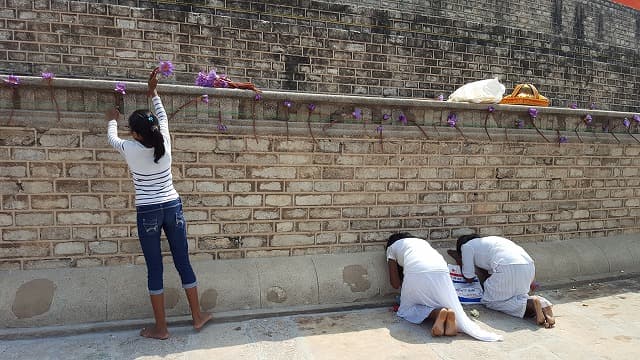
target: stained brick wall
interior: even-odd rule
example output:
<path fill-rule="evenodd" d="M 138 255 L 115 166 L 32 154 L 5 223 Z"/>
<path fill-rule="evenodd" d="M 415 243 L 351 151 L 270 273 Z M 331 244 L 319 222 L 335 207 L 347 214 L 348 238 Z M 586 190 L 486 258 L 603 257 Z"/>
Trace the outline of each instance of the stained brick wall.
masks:
<path fill-rule="evenodd" d="M 621 111 L 639 111 L 636 95 L 640 92 L 639 65 L 640 12 L 606 0 L 496 1 L 429 0 L 423 1 L 317 1 L 295 0 L 262 2 L 221 0 L 217 1 L 56 1 L 0 0 L 0 72 L 33 75 L 45 70 L 54 72 L 60 76 L 105 79 L 142 79 L 159 58 L 174 60 L 177 67 L 176 83 L 192 83 L 198 70 L 214 67 L 239 81 L 252 81 L 264 88 L 322 93 L 429 98 L 451 93 L 455 88 L 470 81 L 499 76 L 509 89 L 521 82 L 533 82 L 557 106 L 566 106 L 574 101 L 583 107 L 597 101 L 599 108 Z"/>
<path fill-rule="evenodd" d="M 488 234 L 501 234 L 520 242 L 599 236 L 639 232 L 640 144 L 619 126 L 617 135 L 580 130 L 580 139 L 573 131 L 584 112 L 570 109 L 540 109 L 539 124 L 551 142 L 547 142 L 533 129 L 513 129 L 513 122 L 527 113 L 528 107 L 498 106 L 493 116 L 487 117 L 486 106 L 391 99 L 352 98 L 269 92 L 257 105 L 250 92 L 210 91 L 212 101 L 206 106 L 184 108 L 171 122 L 175 184 L 184 201 L 190 247 L 195 259 L 219 259 L 381 250 L 386 236 L 401 229 L 429 239 L 435 245 L 452 246 L 453 238 L 473 231 Z M 133 187 L 123 158 L 106 144 L 106 125 L 100 112 L 113 102 L 113 83 L 57 81 L 55 90 L 63 118 L 58 123 L 47 86 L 35 78 L 18 87 L 18 102 L 9 125 L 10 108 L 1 108 L 0 147 L 0 269 L 101 266 L 143 262 L 136 233 Z M 170 115 L 202 89 L 162 88 L 161 94 Z M 129 109 L 149 106 L 142 87 L 131 83 L 124 104 Z M 592 111 L 595 123 L 617 123 L 627 114 Z M 450 110 L 458 113 L 462 134 L 441 122 Z M 383 142 L 375 131 L 381 112 L 393 114 L 393 120 L 385 123 Z M 354 107 L 362 108 L 365 122 L 346 121 Z M 230 126 L 227 135 L 216 132 L 218 118 Z M 283 111 L 282 98 L 295 101 L 290 113 Z M 410 125 L 404 126 L 396 121 L 400 111 L 407 115 Z M 306 103 L 317 103 L 316 113 L 308 117 Z M 559 145 L 554 129 L 570 140 Z M 488 118 L 490 139 L 482 126 Z M 413 124 L 421 125 L 429 137 L 425 137 Z M 7 98 L 11 92 L 4 87 L 0 95 Z M 336 125 L 322 131 L 332 118 Z"/>

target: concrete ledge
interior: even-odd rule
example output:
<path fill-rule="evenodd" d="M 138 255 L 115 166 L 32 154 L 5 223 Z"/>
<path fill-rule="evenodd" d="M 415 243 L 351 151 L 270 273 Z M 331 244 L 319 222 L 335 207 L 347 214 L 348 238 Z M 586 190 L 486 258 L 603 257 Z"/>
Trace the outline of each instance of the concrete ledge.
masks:
<path fill-rule="evenodd" d="M 360 253 L 195 262 L 194 266 L 198 276 L 202 307 L 228 317 L 235 312 L 250 314 L 278 314 L 292 310 L 344 308 L 348 306 L 367 306 L 390 303 L 395 292 L 390 286 L 383 252 Z M 11 334 L 30 333 L 26 328 L 62 325 L 71 326 L 75 324 L 77 329 L 101 328 L 108 325 L 94 325 L 101 322 L 139 325 L 141 320 L 152 317 L 146 290 L 146 270 L 142 265 L 75 269 L 56 269 L 0 272 L 0 322 L 4 328 L 0 336 L 10 338 Z M 546 285 L 596 278 L 602 276 L 612 277 L 640 272 L 640 238 L 637 234 L 595 239 L 576 239 L 557 242 L 528 243 L 523 245 L 536 261 L 537 280 Z M 171 266 L 166 266 L 165 284 L 167 315 L 179 323 L 188 321 L 188 306 L 175 271 Z M 446 254 L 446 249 L 440 250 L 448 261 L 453 262 Z"/>

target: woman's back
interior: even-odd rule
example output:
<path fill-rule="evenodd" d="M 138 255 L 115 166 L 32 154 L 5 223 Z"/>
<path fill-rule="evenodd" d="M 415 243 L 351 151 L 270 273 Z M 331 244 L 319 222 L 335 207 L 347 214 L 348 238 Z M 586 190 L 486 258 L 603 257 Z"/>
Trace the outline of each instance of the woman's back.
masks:
<path fill-rule="evenodd" d="M 427 241 L 419 238 L 404 238 L 394 242 L 387 250 L 387 258 L 395 260 L 402 267 L 404 273 L 441 272 L 449 272 L 448 267 L 446 262 L 440 253 L 433 249 Z"/>

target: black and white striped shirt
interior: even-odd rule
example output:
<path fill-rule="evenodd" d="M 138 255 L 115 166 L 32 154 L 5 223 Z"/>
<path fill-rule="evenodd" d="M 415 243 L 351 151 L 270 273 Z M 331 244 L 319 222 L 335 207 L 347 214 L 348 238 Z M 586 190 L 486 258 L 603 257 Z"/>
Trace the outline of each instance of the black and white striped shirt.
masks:
<path fill-rule="evenodd" d="M 171 169 L 172 158 L 170 137 L 166 112 L 159 96 L 152 97 L 156 116 L 159 121 L 159 127 L 164 139 L 166 153 L 155 164 L 154 159 L 154 149 L 146 147 L 136 140 L 124 140 L 118 137 L 117 124 L 116 120 L 109 121 L 108 128 L 108 142 L 123 155 L 128 165 L 134 184 L 136 196 L 136 206 L 162 203 L 177 199 L 179 196 L 173 185 Z"/>

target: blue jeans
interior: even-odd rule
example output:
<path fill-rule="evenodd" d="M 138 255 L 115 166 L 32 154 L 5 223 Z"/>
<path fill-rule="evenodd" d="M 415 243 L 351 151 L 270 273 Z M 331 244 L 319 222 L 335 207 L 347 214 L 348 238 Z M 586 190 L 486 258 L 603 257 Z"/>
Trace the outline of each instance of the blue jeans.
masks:
<path fill-rule="evenodd" d="M 196 278 L 188 257 L 188 246 L 186 232 L 186 225 L 183 213 L 181 200 L 178 199 L 158 204 L 137 206 L 137 226 L 139 239 L 146 263 L 147 269 L 149 295 L 163 294 L 163 267 L 161 249 L 161 229 L 163 229 L 168 241 L 175 266 L 181 278 L 182 287 L 186 289 L 197 286 Z"/>

